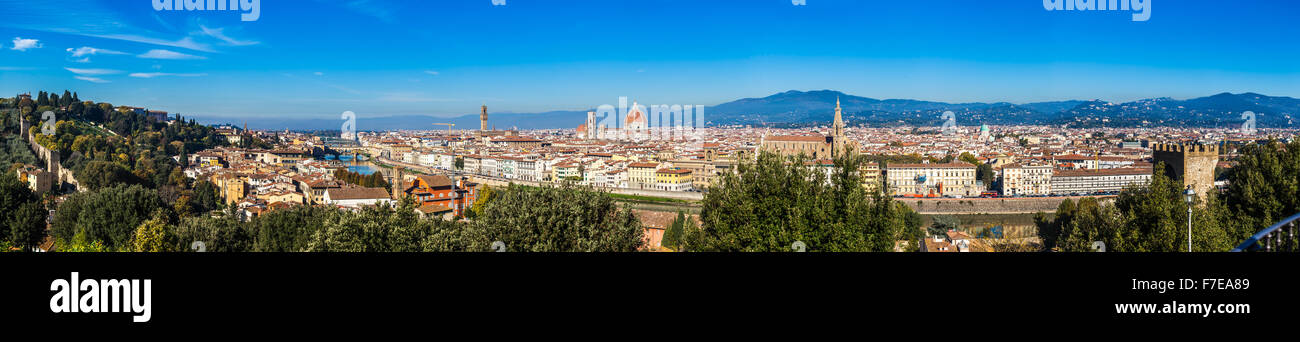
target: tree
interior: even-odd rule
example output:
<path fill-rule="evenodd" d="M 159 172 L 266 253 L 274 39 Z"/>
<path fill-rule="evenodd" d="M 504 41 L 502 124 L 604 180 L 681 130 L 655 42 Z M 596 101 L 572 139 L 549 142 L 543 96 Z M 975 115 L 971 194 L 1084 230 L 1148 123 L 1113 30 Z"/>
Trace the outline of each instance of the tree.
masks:
<path fill-rule="evenodd" d="M 98 190 L 120 184 L 132 185 L 131 184 L 140 184 L 137 177 L 124 167 L 116 163 L 101 161 L 91 161 L 85 165 L 81 171 L 77 173 L 77 180 L 84 186 L 91 190 Z"/>
<path fill-rule="evenodd" d="M 25 251 L 29 251 L 41 244 L 45 236 L 47 211 L 42 203 L 35 201 L 23 203 L 17 210 L 13 212 L 8 222 L 10 233 L 10 242 Z"/>
<path fill-rule="evenodd" d="M 311 242 L 305 247 L 305 251 L 319 252 L 323 251 L 338 252 L 417 252 L 423 250 L 423 243 L 428 234 L 427 226 L 421 225 L 419 217 L 415 213 L 416 205 L 413 199 L 405 198 L 395 207 L 387 204 L 362 208 L 361 213 L 339 212 L 340 218 L 327 222 L 325 229 L 314 232 Z"/>
<path fill-rule="evenodd" d="M 167 207 L 156 190 L 147 189 L 139 185 L 118 185 L 96 191 L 72 194 L 57 209 L 51 233 L 61 241 L 69 241 L 79 234 L 85 234 L 88 241 L 100 241 L 108 248 L 114 250 L 131 248 L 135 232 L 141 223 L 161 208 Z"/>
<path fill-rule="evenodd" d="M 1151 183 L 1144 186 L 1133 186 L 1124 190 L 1113 204 L 1104 204 L 1094 198 L 1083 198 L 1076 204 L 1066 199 L 1058 208 L 1055 218 L 1049 220 L 1042 212 L 1034 218 L 1045 249 L 1071 252 L 1092 251 L 1092 242 L 1103 241 L 1110 252 L 1173 252 L 1186 251 L 1188 238 L 1188 215 L 1181 182 L 1169 178 L 1164 172 L 1165 165 L 1161 163 L 1155 166 Z M 1226 251 L 1249 235 L 1248 231 L 1242 230 L 1231 212 L 1215 193 L 1209 193 L 1204 200 L 1197 200 L 1193 203 L 1194 213 L 1192 217 L 1192 249 L 1196 251 Z"/>
<path fill-rule="evenodd" d="M 26 222 L 22 216 L 27 214 L 21 212 L 24 207 L 39 200 L 37 196 L 28 189 L 26 184 L 20 181 L 12 170 L 0 170 L 5 172 L 0 173 L 0 240 L 10 239 L 16 233 L 12 230 L 22 230 Z M 12 243 L 16 245 L 22 245 L 23 240 L 13 240 Z M 27 234 L 26 230 L 17 234 Z M 43 218 L 44 214 L 37 216 Z"/>
<path fill-rule="evenodd" d="M 249 252 L 254 250 L 255 234 L 251 229 L 251 225 L 247 225 L 240 222 L 233 212 L 231 214 L 215 218 L 211 217 L 191 217 L 182 219 L 175 229 L 177 246 L 175 250 L 190 250 L 194 242 L 203 242 L 206 252 Z"/>
<path fill-rule="evenodd" d="M 491 186 L 484 185 L 479 189 L 475 200 L 470 208 L 469 217 L 472 218 L 482 215 L 487 205 L 494 200 L 495 192 Z"/>
<path fill-rule="evenodd" d="M 464 161 L 463 157 L 455 157 L 454 162 L 454 166 L 456 170 L 463 170 L 464 166 Z"/>
<path fill-rule="evenodd" d="M 192 200 L 196 213 L 205 213 L 220 209 L 224 206 L 218 187 L 213 183 L 206 180 L 201 180 L 195 183 Z"/>
<path fill-rule="evenodd" d="M 493 241 L 502 241 L 510 251 L 542 252 L 631 252 L 640 250 L 644 245 L 644 232 L 640 222 L 627 207 L 620 207 L 609 194 L 569 185 L 558 187 L 530 187 L 511 185 L 495 200 L 489 202 L 481 215 L 468 227 L 470 231 L 465 235 L 457 237 L 469 251 L 487 251 Z"/>
<path fill-rule="evenodd" d="M 960 220 L 953 216 L 943 215 L 945 216 L 935 216 L 931 226 L 927 228 L 928 234 L 932 236 L 946 236 L 945 234 L 949 231 L 955 231 L 960 229 Z"/>
<path fill-rule="evenodd" d="M 977 179 L 981 181 L 986 189 L 990 189 L 994 182 L 994 172 L 992 166 L 988 164 L 978 164 L 976 174 Z"/>
<path fill-rule="evenodd" d="M 686 249 L 694 251 L 790 251 L 794 241 L 803 242 L 810 251 L 893 251 L 898 240 L 906 240 L 906 207 L 899 207 L 879 190 L 869 195 L 862 185 L 862 177 L 859 171 L 864 158 L 852 154 L 835 159 L 829 175 L 805 166 L 806 157 L 784 157 L 763 151 L 754 162 L 744 161 L 737 166 L 737 172 L 723 175 L 718 186 L 705 195 L 701 217 L 702 225 L 696 234 L 689 237 Z"/>
<path fill-rule="evenodd" d="M 962 152 L 958 159 L 960 161 L 974 165 L 982 165 L 982 164 L 977 157 L 973 155 L 968 152 Z"/>
<path fill-rule="evenodd" d="M 1284 144 L 1274 141 L 1264 144 L 1249 144 L 1240 148 L 1236 166 L 1226 172 L 1229 185 L 1224 201 L 1227 207 L 1235 216 L 1233 222 L 1237 222 L 1237 236 L 1243 240 L 1251 234 L 1300 212 L 1300 141 Z"/>
<path fill-rule="evenodd" d="M 151 219 L 142 223 L 136 228 L 134 236 L 132 240 L 133 250 L 137 252 L 176 252 L 177 239 L 168 224 L 165 216 L 160 210 L 153 215 Z"/>
<path fill-rule="evenodd" d="M 257 235 L 254 245 L 254 250 L 262 252 L 293 252 L 306 250 L 318 230 L 324 229 L 326 222 L 337 219 L 339 214 L 338 210 L 328 207 L 320 206 L 298 206 L 284 210 L 276 210 L 265 213 L 251 222 Z"/>
<path fill-rule="evenodd" d="M 1076 210 L 1073 201 L 1067 198 L 1059 204 L 1054 219 L 1048 219 L 1046 214 L 1040 212 L 1035 215 L 1034 220 L 1037 229 L 1037 233 L 1042 243 L 1045 250 L 1051 250 L 1055 248 L 1058 241 L 1061 237 L 1062 226 L 1070 224 Z"/>
<path fill-rule="evenodd" d="M 683 212 L 678 210 L 678 216 L 671 224 L 669 228 L 665 232 L 662 238 L 661 244 L 665 247 L 671 248 L 675 251 L 681 251 L 681 244 L 684 239 L 685 226 L 687 225 L 687 221 L 693 221 Z"/>

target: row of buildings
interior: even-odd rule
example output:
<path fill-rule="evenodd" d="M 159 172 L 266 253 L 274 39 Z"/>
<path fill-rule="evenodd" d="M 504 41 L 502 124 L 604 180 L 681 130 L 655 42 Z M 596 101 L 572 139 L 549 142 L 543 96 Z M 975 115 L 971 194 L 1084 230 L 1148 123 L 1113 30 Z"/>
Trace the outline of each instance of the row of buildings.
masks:
<path fill-rule="evenodd" d="M 388 204 L 406 197 L 415 199 L 421 214 L 449 218 L 463 216 L 477 198 L 478 186 L 466 179 L 454 179 L 446 176 L 396 173 L 388 178 L 389 187 L 361 187 L 335 178 L 335 171 L 347 167 L 340 162 L 313 159 L 309 151 L 240 149 L 223 147 L 199 152 L 189 156 L 189 167 L 184 172 L 190 178 L 209 181 L 214 184 L 224 202 L 249 218 L 259 215 L 263 212 L 300 205 L 323 205 L 355 210 L 367 206 Z"/>

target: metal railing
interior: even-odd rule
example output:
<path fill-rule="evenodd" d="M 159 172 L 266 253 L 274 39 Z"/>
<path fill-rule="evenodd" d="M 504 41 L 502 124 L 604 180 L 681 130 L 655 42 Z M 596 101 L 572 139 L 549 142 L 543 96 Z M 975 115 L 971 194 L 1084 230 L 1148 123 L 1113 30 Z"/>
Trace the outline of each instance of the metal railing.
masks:
<path fill-rule="evenodd" d="M 1259 232 L 1232 250 L 1230 252 L 1261 251 L 1267 252 L 1280 251 L 1297 251 L 1296 229 L 1300 229 L 1300 214 L 1296 214 L 1281 221 Z"/>

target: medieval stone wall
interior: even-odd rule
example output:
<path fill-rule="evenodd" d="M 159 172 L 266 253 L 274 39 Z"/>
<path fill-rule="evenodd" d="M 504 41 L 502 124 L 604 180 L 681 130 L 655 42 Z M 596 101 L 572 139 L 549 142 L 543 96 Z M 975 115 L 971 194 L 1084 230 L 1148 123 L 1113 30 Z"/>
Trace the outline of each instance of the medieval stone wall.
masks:
<path fill-rule="evenodd" d="M 1166 174 L 1173 179 L 1181 181 L 1184 187 L 1191 186 L 1201 198 L 1214 189 L 1214 171 L 1219 159 L 1219 150 L 1217 145 L 1187 144 L 1156 144 L 1152 146 L 1154 163 L 1166 163 Z"/>

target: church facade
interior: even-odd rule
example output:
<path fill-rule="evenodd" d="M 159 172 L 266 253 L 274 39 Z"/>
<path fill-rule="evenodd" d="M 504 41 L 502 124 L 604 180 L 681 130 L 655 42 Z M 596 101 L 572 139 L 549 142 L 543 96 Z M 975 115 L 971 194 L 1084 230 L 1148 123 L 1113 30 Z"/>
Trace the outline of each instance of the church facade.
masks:
<path fill-rule="evenodd" d="M 829 135 L 783 136 L 778 135 L 774 136 L 764 135 L 760 144 L 761 150 L 785 156 L 794 156 L 801 155 L 813 159 L 830 159 L 844 155 L 856 146 L 850 142 L 846 135 L 846 128 L 842 116 L 842 108 L 839 99 L 837 99 L 832 129 Z"/>

